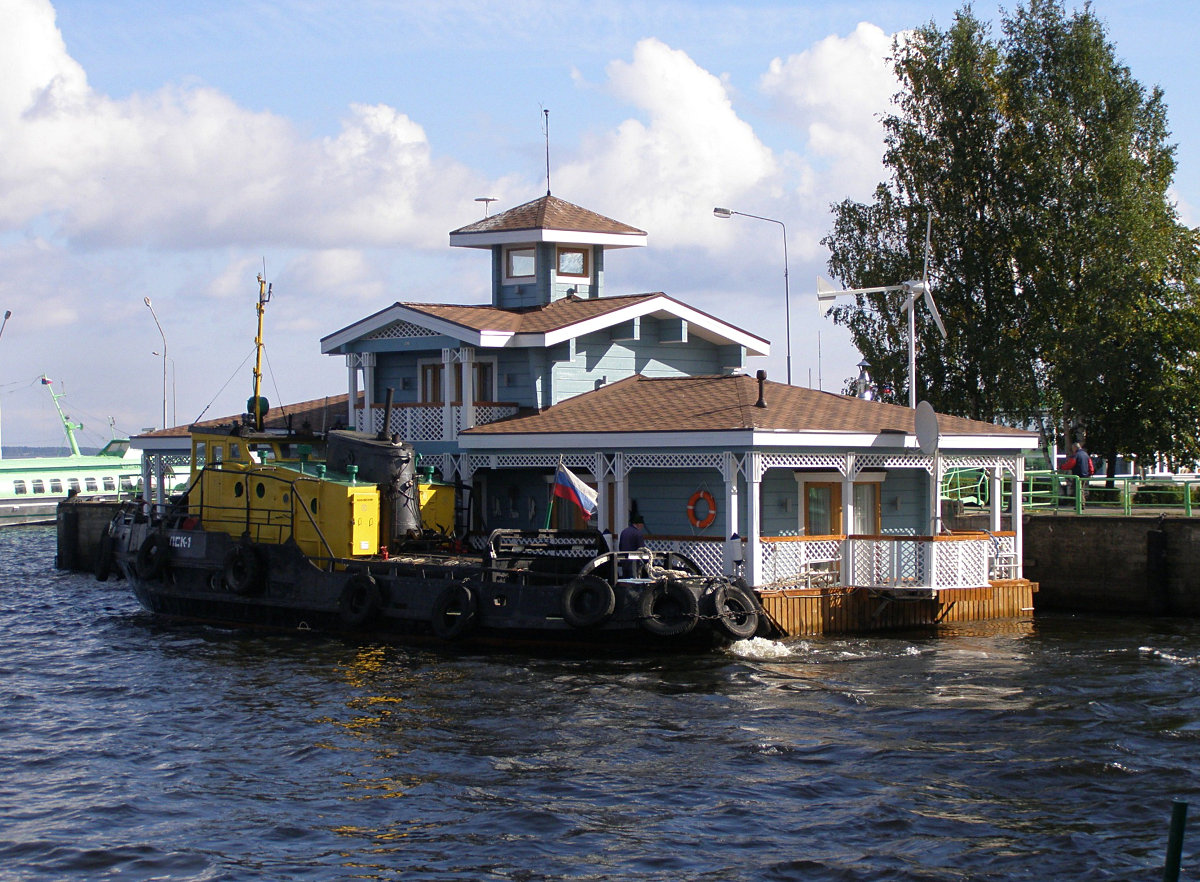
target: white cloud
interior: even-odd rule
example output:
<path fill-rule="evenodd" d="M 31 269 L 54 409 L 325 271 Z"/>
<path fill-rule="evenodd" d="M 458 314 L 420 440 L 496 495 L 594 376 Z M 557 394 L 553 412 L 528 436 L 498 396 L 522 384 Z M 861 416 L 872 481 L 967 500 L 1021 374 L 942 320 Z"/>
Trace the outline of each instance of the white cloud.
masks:
<path fill-rule="evenodd" d="M 352 105 L 338 136 L 318 141 L 304 140 L 287 120 L 271 114 L 246 110 L 218 91 L 201 86 L 167 86 L 150 95 L 116 101 L 91 91 L 82 69 L 68 56 L 48 2 L 22 0 L 6 14 L 0 38 L 0 142 L 5 160 L 0 167 L 0 229 L 17 229 L 39 218 L 53 218 L 57 234 L 95 246 L 135 245 L 188 248 L 241 243 L 337 247 L 349 244 L 405 244 L 429 248 L 444 246 L 444 232 L 460 218 L 446 209 L 461 203 L 463 192 L 475 192 L 482 178 L 452 160 L 434 157 L 422 127 L 390 106 Z"/>
<path fill-rule="evenodd" d="M 829 36 L 807 50 L 786 59 L 774 58 L 759 84 L 762 91 L 773 99 L 780 113 L 807 135 L 806 152 L 815 160 L 824 159 L 826 167 L 823 172 L 843 194 L 857 194 L 854 198 L 865 198 L 882 176 L 883 129 L 880 121 L 899 87 L 888 60 L 894 39 L 875 25 L 863 22 L 848 37 Z"/>
<path fill-rule="evenodd" d="M 555 172 L 555 188 L 571 194 L 587 194 L 593 205 L 610 208 L 619 218 L 650 231 L 658 247 L 711 243 L 720 234 L 713 229 L 711 207 L 732 196 L 771 184 L 779 170 L 772 152 L 757 138 L 750 125 L 737 116 L 723 82 L 696 64 L 687 54 L 652 38 L 638 42 L 631 61 L 613 61 L 608 68 L 610 92 L 646 113 L 647 122 L 628 118 L 614 131 L 590 137 L 580 148 L 580 158 Z"/>

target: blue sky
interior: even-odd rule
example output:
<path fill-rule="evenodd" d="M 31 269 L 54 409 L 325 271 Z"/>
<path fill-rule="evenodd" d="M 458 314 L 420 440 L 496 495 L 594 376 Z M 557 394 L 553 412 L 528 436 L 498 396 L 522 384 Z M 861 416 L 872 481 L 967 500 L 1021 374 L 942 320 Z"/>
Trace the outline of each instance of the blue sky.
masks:
<path fill-rule="evenodd" d="M 264 260 L 276 292 L 266 316 L 267 396 L 290 402 L 345 391 L 345 365 L 319 353 L 319 338 L 397 301 L 486 302 L 488 262 L 472 249 L 449 249 L 446 233 L 479 217 L 478 196 L 497 196 L 496 210 L 517 205 L 546 191 L 542 108 L 550 109 L 551 186 L 556 195 L 649 231 L 648 248 L 614 254 L 606 267 L 609 293 L 662 291 L 773 341 L 772 356 L 750 365 L 784 380 L 782 248 L 778 227 L 743 218 L 716 220 L 714 204 L 785 221 L 788 233 L 794 382 L 837 390 L 859 359 L 843 331 L 821 316 L 812 289 L 824 266 L 830 202 L 866 198 L 882 175 L 879 119 L 895 86 L 884 60 L 894 33 L 932 20 L 946 28 L 961 3 L 631 2 L 220 2 L 189 4 L 79 0 L 0 0 L 0 307 L 14 313 L 0 341 L 0 403 L 4 444 L 57 444 L 61 436 L 49 397 L 35 380 L 43 371 L 57 381 L 92 444 L 105 439 L 110 417 L 124 433 L 162 424 L 162 338 L 142 298 L 150 296 L 168 344 L 168 423 L 239 412 L 249 392 L 257 283 Z M 1179 159 L 1175 195 L 1184 221 L 1195 226 L 1200 203 L 1200 122 L 1190 99 L 1197 77 L 1195 12 L 1170 2 L 1095 2 L 1119 55 L 1144 85 L 1164 87 Z M 976 2 L 975 14 L 991 20 L 999 7 Z"/>

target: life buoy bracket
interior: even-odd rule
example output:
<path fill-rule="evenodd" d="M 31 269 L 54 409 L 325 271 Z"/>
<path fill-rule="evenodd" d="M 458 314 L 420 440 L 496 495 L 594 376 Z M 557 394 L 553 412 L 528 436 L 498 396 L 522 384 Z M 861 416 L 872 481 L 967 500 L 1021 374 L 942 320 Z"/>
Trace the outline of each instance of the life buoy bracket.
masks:
<path fill-rule="evenodd" d="M 693 527 L 699 529 L 705 529 L 712 525 L 715 520 L 717 511 L 715 500 L 711 493 L 704 488 L 695 492 L 690 498 L 687 505 L 687 516 Z M 699 517 L 696 512 L 697 503 L 704 501 L 707 511 L 703 518 Z"/>

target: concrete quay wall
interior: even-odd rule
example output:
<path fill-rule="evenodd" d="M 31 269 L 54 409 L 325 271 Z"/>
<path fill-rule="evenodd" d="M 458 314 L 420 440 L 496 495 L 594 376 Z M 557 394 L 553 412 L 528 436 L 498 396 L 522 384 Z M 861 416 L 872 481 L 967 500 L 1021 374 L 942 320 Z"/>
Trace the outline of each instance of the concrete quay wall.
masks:
<path fill-rule="evenodd" d="M 1026 515 L 1024 525 L 1024 576 L 1041 586 L 1036 598 L 1037 610 L 1193 616 L 1200 615 L 1200 518 L 1052 515 Z"/>

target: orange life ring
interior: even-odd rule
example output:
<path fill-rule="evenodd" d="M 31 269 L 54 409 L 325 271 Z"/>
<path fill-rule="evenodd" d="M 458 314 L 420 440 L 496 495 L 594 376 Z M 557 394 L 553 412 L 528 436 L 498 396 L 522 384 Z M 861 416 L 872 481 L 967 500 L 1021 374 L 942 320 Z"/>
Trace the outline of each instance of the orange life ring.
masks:
<path fill-rule="evenodd" d="M 715 501 L 711 493 L 706 490 L 697 490 L 690 498 L 687 505 L 687 517 L 694 528 L 704 529 L 710 526 L 714 521 L 717 513 Z M 699 519 L 696 515 L 695 510 L 696 503 L 702 500 L 707 504 L 707 513 L 703 519 Z"/>

